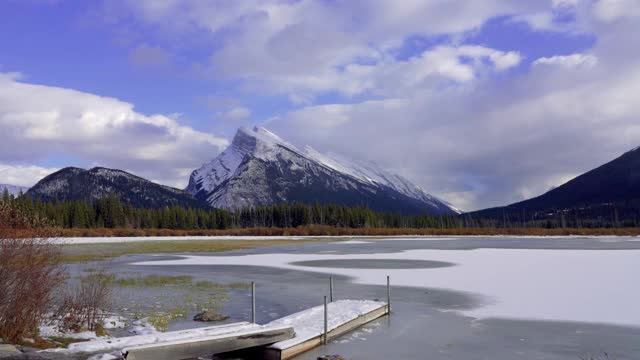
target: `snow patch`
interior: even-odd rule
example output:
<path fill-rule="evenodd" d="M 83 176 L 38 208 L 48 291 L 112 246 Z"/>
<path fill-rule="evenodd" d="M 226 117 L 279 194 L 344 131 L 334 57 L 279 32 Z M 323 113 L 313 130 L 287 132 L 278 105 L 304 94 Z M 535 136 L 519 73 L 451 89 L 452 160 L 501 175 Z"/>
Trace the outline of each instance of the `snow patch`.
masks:
<path fill-rule="evenodd" d="M 58 326 L 54 324 L 55 325 L 41 325 L 39 328 L 39 335 L 44 338 L 49 337 L 61 337 L 77 339 L 94 339 L 98 338 L 95 332 L 91 331 L 75 332 L 68 332 L 61 330 Z"/>
<path fill-rule="evenodd" d="M 294 327 L 296 337 L 275 344 L 271 346 L 278 349 L 286 349 L 323 334 L 324 330 L 324 306 L 318 306 L 273 321 L 264 326 L 283 327 Z M 387 305 L 381 302 L 364 300 L 340 300 L 328 304 L 328 330 L 330 331 L 365 314 Z"/>
<path fill-rule="evenodd" d="M 346 241 L 336 242 L 336 244 L 340 245 L 361 244 L 371 244 L 372 242 L 367 241 L 349 240 L 351 241 Z"/>
<path fill-rule="evenodd" d="M 86 342 L 70 344 L 68 350 L 72 352 L 79 352 L 118 351 L 127 348 L 164 343 L 182 341 L 186 341 L 190 339 L 220 336 L 263 328 L 260 325 L 245 323 L 239 323 L 201 328 L 176 331 L 162 333 L 157 331 L 128 337 L 117 338 L 101 339 Z"/>

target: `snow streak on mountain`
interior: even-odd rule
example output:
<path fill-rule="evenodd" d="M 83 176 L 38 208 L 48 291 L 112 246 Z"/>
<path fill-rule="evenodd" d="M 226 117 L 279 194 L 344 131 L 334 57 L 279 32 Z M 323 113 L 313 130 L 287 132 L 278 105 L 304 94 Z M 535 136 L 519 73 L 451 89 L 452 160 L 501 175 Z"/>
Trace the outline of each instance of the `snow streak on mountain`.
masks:
<path fill-rule="evenodd" d="M 360 205 L 367 206 L 375 210 L 411 213 L 453 214 L 460 212 L 447 203 L 427 193 L 419 186 L 400 176 L 382 169 L 373 163 L 350 160 L 336 154 L 323 154 L 308 146 L 301 150 L 264 128 L 256 127 L 252 129 L 240 128 L 229 147 L 217 157 L 192 173 L 186 191 L 215 207 L 235 209 L 246 207 L 296 202 L 309 203 L 333 203 L 351 206 Z"/>

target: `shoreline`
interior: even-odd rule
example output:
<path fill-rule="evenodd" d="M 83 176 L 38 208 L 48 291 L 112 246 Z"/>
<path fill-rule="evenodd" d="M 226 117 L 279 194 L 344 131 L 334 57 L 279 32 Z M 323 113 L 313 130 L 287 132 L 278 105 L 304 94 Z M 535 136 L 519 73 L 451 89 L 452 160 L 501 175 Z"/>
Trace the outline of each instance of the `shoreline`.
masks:
<path fill-rule="evenodd" d="M 556 229 L 534 228 L 464 228 L 438 229 L 428 228 L 424 229 L 396 228 L 338 228 L 319 226 L 308 226 L 310 227 L 287 228 L 253 228 L 218 230 L 183 230 L 161 229 L 132 229 L 126 228 L 102 229 L 56 229 L 59 238 L 172 238 L 186 237 L 205 239 L 233 239 L 237 238 L 256 239 L 271 239 L 279 237 L 302 238 L 380 237 L 414 236 L 455 236 L 459 237 L 488 236 L 525 236 L 529 237 L 578 236 L 640 236 L 640 228 L 560 228 Z"/>

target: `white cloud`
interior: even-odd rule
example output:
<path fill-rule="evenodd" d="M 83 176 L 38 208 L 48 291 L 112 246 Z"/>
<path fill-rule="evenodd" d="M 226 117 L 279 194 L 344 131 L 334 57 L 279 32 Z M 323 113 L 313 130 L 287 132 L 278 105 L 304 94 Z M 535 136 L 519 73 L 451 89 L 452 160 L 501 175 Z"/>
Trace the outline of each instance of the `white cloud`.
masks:
<path fill-rule="evenodd" d="M 12 165 L 0 163 L 0 183 L 13 185 L 30 187 L 46 176 L 58 170 L 58 168 L 47 168 L 31 165 Z"/>
<path fill-rule="evenodd" d="M 533 64 L 535 66 L 546 65 L 557 66 L 561 66 L 567 68 L 592 68 L 597 65 L 598 61 L 597 57 L 589 54 L 571 54 L 573 55 L 562 56 L 544 57 L 536 60 Z"/>
<path fill-rule="evenodd" d="M 635 46 L 640 35 L 638 0 L 521 0 L 445 0 L 267 1 L 179 1 L 125 0 L 135 19 L 168 38 L 162 47 L 175 54 L 184 49 L 183 38 L 199 38 L 210 45 L 208 58 L 196 66 L 206 76 L 230 81 L 247 94 L 284 94 L 301 109 L 271 119 L 267 125 L 293 141 L 363 159 L 374 160 L 413 179 L 457 205 L 469 209 L 512 202 L 543 192 L 572 175 L 584 172 L 639 144 L 640 134 L 640 104 L 636 99 L 640 89 L 640 50 Z M 595 46 L 584 53 L 550 56 L 535 60 L 531 69 L 521 66 L 507 76 L 491 76 L 520 65 L 523 58 L 517 51 L 502 51 L 485 46 L 462 45 L 469 34 L 497 15 L 528 23 L 532 31 L 544 31 L 550 38 L 564 32 L 565 37 L 588 34 L 596 38 Z M 143 169 L 150 164 L 168 164 L 165 169 L 179 168 L 184 175 L 189 167 L 160 159 L 182 153 L 207 160 L 200 148 L 182 151 L 175 148 L 196 146 L 176 135 L 170 142 L 157 140 L 179 125 L 176 120 L 133 113 L 132 106 L 112 99 L 118 109 L 104 124 L 98 121 L 97 133 L 113 132 L 129 143 L 128 134 L 150 133 L 153 141 L 133 146 L 131 168 Z M 117 160 L 126 157 L 92 137 L 97 144 L 74 145 L 72 137 L 57 142 L 50 139 L 77 128 L 90 135 L 80 122 L 67 129 L 59 124 L 67 106 L 52 106 L 49 94 L 46 107 L 20 105 L 19 123 L 29 125 L 19 133 L 27 144 L 43 144 L 99 154 L 98 160 L 114 150 Z M 406 58 L 396 56 L 410 38 L 445 35 L 443 42 Z M 215 113 L 243 118 L 248 115 L 241 101 L 217 96 L 210 101 Z M 313 105 L 318 95 L 337 93 L 354 104 Z M 97 105 L 90 111 L 71 111 L 79 119 L 104 119 L 110 112 Z M 157 131 L 118 130 L 128 126 L 152 128 Z M 30 97 L 24 95 L 15 101 L 23 102 Z M 173 122 L 159 126 L 159 119 Z M 211 143 L 201 138 L 200 144 Z"/>
<path fill-rule="evenodd" d="M 341 69 L 332 69 L 319 76 L 304 75 L 300 76 L 290 76 L 285 79 L 273 79 L 272 87 L 277 91 L 292 94 L 292 98 L 295 103 L 311 103 L 310 97 L 318 93 L 334 91 L 347 96 L 353 96 L 368 93 L 376 95 L 394 96 L 412 91 L 417 87 L 423 86 L 427 82 L 432 84 L 453 83 L 462 83 L 474 80 L 479 76 L 490 71 L 504 71 L 519 64 L 522 57 L 516 52 L 505 52 L 479 46 L 439 46 L 404 61 L 392 59 L 386 59 L 372 65 L 350 64 Z"/>
<path fill-rule="evenodd" d="M 622 18 L 640 17 L 640 1 L 636 0 L 598 0 L 593 7 L 593 13 L 598 20 L 605 22 L 612 22 Z"/>
<path fill-rule="evenodd" d="M 188 179 L 181 179 L 174 168 L 189 166 L 195 168 L 221 151 L 229 142 L 225 139 L 201 132 L 180 124 L 177 120 L 161 115 L 144 115 L 134 111 L 133 105 L 113 98 L 104 97 L 68 89 L 19 82 L 12 76 L 0 74 L 0 131 L 3 135 L 3 140 L 0 144 L 0 161 L 34 161 L 62 154 L 71 155 L 92 163 L 132 170 L 143 176 L 159 178 L 171 185 L 184 185 Z"/>
<path fill-rule="evenodd" d="M 443 197 L 456 205 L 469 210 L 513 202 L 542 193 L 574 176 L 611 160 L 640 143 L 640 103 L 636 100 L 640 89 L 640 65 L 637 61 L 640 49 L 629 49 L 627 43 L 607 34 L 591 54 L 551 57 L 541 61 L 529 72 L 501 80 L 487 78 L 436 91 L 430 86 L 418 87 L 400 97 L 352 104 L 311 106 L 272 120 L 266 125 L 283 136 L 299 143 L 307 143 L 320 150 L 332 150 L 358 158 L 376 161 L 415 180 L 428 190 Z M 560 71 L 566 66 L 582 66 L 593 63 L 597 57 L 599 64 L 590 71 Z M 640 26 L 630 23 L 623 33 L 632 38 Z"/>
<path fill-rule="evenodd" d="M 231 108 L 227 111 L 218 113 L 219 117 L 224 120 L 233 122 L 237 122 L 249 119 L 251 115 L 251 110 L 245 107 L 239 106 Z"/>
<path fill-rule="evenodd" d="M 393 0 L 332 2 L 305 0 L 288 2 L 239 0 L 230 2 L 170 1 L 160 4 L 150 0 L 138 0 L 124 2 L 142 21 L 174 32 L 201 31 L 217 40 L 209 62 L 200 67 L 210 76 L 240 80 L 245 89 L 258 92 L 287 94 L 294 104 L 311 103 L 316 95 L 331 92 L 338 92 L 348 96 L 358 95 L 378 86 L 382 80 L 378 74 L 390 73 L 408 77 L 410 67 L 421 67 L 427 77 L 436 74 L 458 81 L 467 81 L 476 77 L 475 68 L 461 62 L 452 55 L 435 70 L 436 52 L 431 52 L 409 62 L 398 61 L 390 54 L 410 35 L 461 34 L 479 27 L 492 17 L 517 13 L 535 13 L 549 8 L 551 4 L 533 0 L 514 1 L 500 0 L 463 0 L 455 1 L 423 0 L 397 1 Z M 520 61 L 519 55 L 512 52 L 501 54 L 471 55 L 478 58 L 489 56 L 495 69 L 499 71 L 511 67 Z"/>
<path fill-rule="evenodd" d="M 557 7 L 576 6 L 579 2 L 580 0 L 552 0 L 552 5 L 553 7 Z"/>

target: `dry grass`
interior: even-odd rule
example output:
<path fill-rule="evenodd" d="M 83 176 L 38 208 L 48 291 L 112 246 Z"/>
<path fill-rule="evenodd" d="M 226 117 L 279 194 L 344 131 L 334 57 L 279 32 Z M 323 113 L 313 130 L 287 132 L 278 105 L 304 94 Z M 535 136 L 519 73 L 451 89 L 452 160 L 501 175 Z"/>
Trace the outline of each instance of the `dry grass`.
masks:
<path fill-rule="evenodd" d="M 96 272 L 82 278 L 79 285 L 68 289 L 63 295 L 58 308 L 55 313 L 54 318 L 59 320 L 64 329 L 77 332 L 86 329 L 90 331 L 95 331 L 102 323 L 108 313 L 111 309 L 113 298 L 112 283 L 115 276 L 102 272 Z"/>
<path fill-rule="evenodd" d="M 12 343 L 18 342 L 23 338 L 37 338 L 38 332 L 38 326 L 49 308 L 55 289 L 65 282 L 66 276 L 64 269 L 61 265 L 61 254 L 60 247 L 47 240 L 51 236 L 55 235 L 51 229 L 44 227 L 46 220 L 30 216 L 8 203 L 0 202 L 0 337 Z M 26 238 L 21 238 L 22 234 L 28 232 L 34 237 Z"/>
<path fill-rule="evenodd" d="M 636 236 L 640 235 L 640 228 L 560 228 L 556 229 L 536 228 L 454 228 L 446 229 L 424 228 L 420 229 L 408 228 L 339 228 L 328 226 L 313 225 L 294 228 L 253 228 L 218 230 L 180 230 L 158 229 L 60 229 L 63 237 L 110 237 L 149 236 L 360 236 L 432 235 L 530 235 L 549 236 L 554 235 L 558 236 L 577 235 L 631 235 Z"/>
<path fill-rule="evenodd" d="M 265 246 L 280 245 L 295 243 L 301 243 L 305 241 L 287 240 L 199 240 L 186 241 L 183 240 L 179 241 L 152 241 L 121 243 L 109 243 L 89 244 L 67 245 L 63 246 L 63 262 L 86 262 L 118 257 L 126 255 L 156 253 L 187 253 L 220 252 L 232 250 L 252 248 Z"/>

